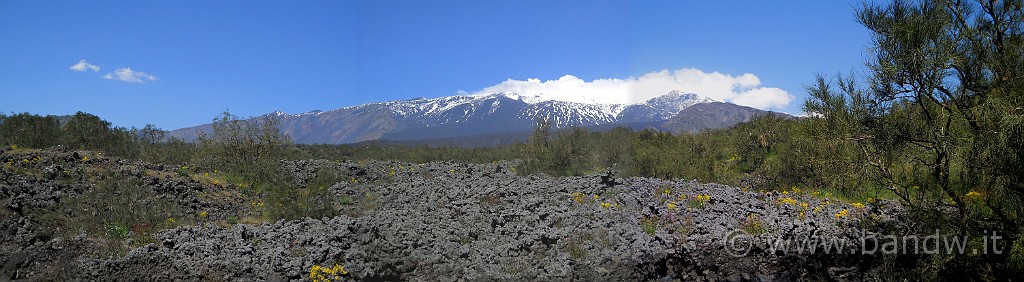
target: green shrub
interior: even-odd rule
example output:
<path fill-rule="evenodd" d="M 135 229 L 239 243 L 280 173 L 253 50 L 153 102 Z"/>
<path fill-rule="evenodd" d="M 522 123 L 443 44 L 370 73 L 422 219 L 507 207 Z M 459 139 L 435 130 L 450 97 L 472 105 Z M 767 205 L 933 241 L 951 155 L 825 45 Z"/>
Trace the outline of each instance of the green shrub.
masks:
<path fill-rule="evenodd" d="M 303 185 L 288 182 L 277 185 L 270 185 L 262 186 L 259 190 L 267 192 L 266 209 L 267 217 L 272 220 L 291 220 L 304 217 L 317 218 L 337 216 L 341 207 L 340 198 L 330 191 L 330 187 L 349 178 L 347 174 L 342 173 L 334 168 L 321 168 L 316 171 L 316 176 Z"/>

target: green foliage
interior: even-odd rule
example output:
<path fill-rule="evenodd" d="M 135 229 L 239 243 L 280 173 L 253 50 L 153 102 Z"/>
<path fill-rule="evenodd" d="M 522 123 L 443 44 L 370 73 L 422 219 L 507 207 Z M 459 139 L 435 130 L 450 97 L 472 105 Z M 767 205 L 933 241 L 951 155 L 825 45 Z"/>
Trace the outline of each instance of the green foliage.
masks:
<path fill-rule="evenodd" d="M 21 113 L 8 116 L 0 113 L 0 145 L 18 145 L 23 147 L 38 148 L 45 148 L 56 145 L 62 136 L 60 122 L 56 116 L 40 116 L 27 113 Z"/>
<path fill-rule="evenodd" d="M 739 228 L 748 234 L 753 235 L 758 235 L 770 232 L 770 231 L 765 222 L 758 215 L 754 214 L 749 214 L 744 221 L 742 221 Z"/>
<path fill-rule="evenodd" d="M 110 238 L 120 240 L 124 240 L 129 238 L 131 234 L 130 227 L 122 223 L 114 222 L 104 224 L 105 234 Z"/>
<path fill-rule="evenodd" d="M 345 181 L 349 176 L 332 168 L 321 168 L 316 171 L 314 178 L 303 185 L 290 185 L 263 187 L 262 191 L 267 191 L 268 195 L 266 202 L 267 207 L 266 211 L 267 217 L 273 220 L 291 220 L 304 217 L 319 218 L 336 216 L 340 212 L 341 199 L 337 197 L 330 191 L 330 187 L 337 183 Z"/>
<path fill-rule="evenodd" d="M 641 227 L 643 231 L 649 235 L 653 236 L 656 232 L 658 227 L 658 219 L 654 217 L 646 217 L 646 216 L 640 220 Z"/>
<path fill-rule="evenodd" d="M 954 254 L 921 263 L 921 269 L 942 268 L 942 277 L 959 277 L 963 273 L 975 273 L 990 278 L 1020 276 L 1022 257 L 1007 254 L 1020 252 L 1019 247 L 1024 178 L 1021 161 L 1022 82 L 1024 67 L 1024 38 L 1021 28 L 1024 18 L 1020 1 L 924 1 L 917 3 L 898 1 L 879 6 L 866 5 L 858 13 L 859 21 L 873 33 L 873 57 L 869 62 L 869 77 L 866 88 L 851 76 L 829 81 L 819 75 L 816 85 L 808 89 L 811 96 L 804 108 L 819 116 L 811 121 L 821 127 L 814 136 L 831 144 L 854 145 L 861 157 L 849 158 L 849 153 L 843 154 L 840 163 L 864 164 L 856 171 L 861 171 L 871 185 L 887 189 L 908 207 L 917 232 L 931 232 L 936 229 L 976 237 L 994 231 L 1008 237 L 1000 247 L 1004 254 Z"/>
<path fill-rule="evenodd" d="M 387 160 L 414 163 L 422 163 L 442 161 L 456 161 L 470 163 L 488 163 L 500 160 L 512 160 L 518 157 L 516 146 L 510 146 L 491 148 L 432 147 L 425 145 L 414 146 L 410 145 L 371 143 L 361 143 L 359 144 L 342 144 L 338 145 L 326 144 L 309 145 L 303 144 L 297 144 L 288 148 L 285 153 L 287 159 L 323 159 L 336 161 L 357 160 Z"/>
<path fill-rule="evenodd" d="M 27 213 L 43 226 L 40 231 L 46 233 L 46 236 L 58 236 L 66 238 L 72 238 L 83 232 L 100 238 L 106 242 L 100 245 L 105 253 L 116 255 L 123 254 L 130 246 L 126 240 L 130 239 L 138 243 L 152 241 L 151 233 L 169 226 L 179 214 L 180 207 L 175 203 L 158 196 L 151 188 L 145 186 L 141 181 L 114 174 L 105 174 L 95 185 L 78 196 L 63 201 L 53 209 L 41 208 Z"/>
<path fill-rule="evenodd" d="M 191 168 L 187 166 L 181 166 L 177 168 L 176 167 L 175 171 L 178 176 L 185 177 L 189 176 L 191 173 Z"/>
<path fill-rule="evenodd" d="M 199 161 L 207 166 L 234 173 L 250 179 L 267 181 L 276 178 L 277 161 L 284 156 L 285 149 L 291 142 L 288 137 L 281 133 L 277 126 L 278 121 L 272 117 L 241 119 L 225 111 L 221 116 L 215 118 L 213 124 L 213 134 L 209 136 L 201 136 L 197 142 L 200 150 L 206 157 Z"/>

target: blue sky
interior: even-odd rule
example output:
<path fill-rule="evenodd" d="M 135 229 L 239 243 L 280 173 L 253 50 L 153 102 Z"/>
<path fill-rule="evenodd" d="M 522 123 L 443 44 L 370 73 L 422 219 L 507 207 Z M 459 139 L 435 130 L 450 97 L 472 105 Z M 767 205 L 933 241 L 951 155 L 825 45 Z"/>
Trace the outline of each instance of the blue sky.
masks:
<path fill-rule="evenodd" d="M 811 83 L 816 73 L 834 74 L 860 68 L 870 39 L 866 30 L 855 22 L 853 13 L 859 2 L 835 1 L 275 1 L 27 1 L 0 1 L 0 113 L 27 112 L 42 114 L 69 114 L 79 111 L 90 112 L 124 127 L 141 127 L 150 122 L 166 130 L 206 123 L 226 108 L 238 116 L 254 116 L 278 110 L 293 113 L 331 109 L 371 102 L 424 97 L 437 97 L 512 87 L 544 89 L 541 84 L 568 76 L 586 84 L 596 80 L 640 84 L 658 77 L 657 72 L 674 79 L 717 79 L 750 97 L 722 95 L 728 100 L 797 114 L 806 95 L 803 86 Z M 790 98 L 765 101 L 759 95 L 786 95 Z M 651 89 L 671 87 L 671 82 Z"/>

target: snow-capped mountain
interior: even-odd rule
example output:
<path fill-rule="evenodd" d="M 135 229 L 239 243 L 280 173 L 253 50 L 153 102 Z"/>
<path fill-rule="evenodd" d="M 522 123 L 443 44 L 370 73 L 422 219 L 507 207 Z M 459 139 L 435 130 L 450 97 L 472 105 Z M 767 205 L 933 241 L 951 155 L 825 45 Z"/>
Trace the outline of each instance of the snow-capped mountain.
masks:
<path fill-rule="evenodd" d="M 462 95 L 429 99 L 423 98 L 373 103 L 325 111 L 315 111 L 299 114 L 273 113 L 262 116 L 279 119 L 282 131 L 298 143 L 351 143 L 372 140 L 409 140 L 447 138 L 508 132 L 518 132 L 531 131 L 538 119 L 548 119 L 556 129 L 574 126 L 591 127 L 595 126 L 634 123 L 660 124 L 690 106 L 715 101 L 695 94 L 674 91 L 641 103 L 627 104 L 587 103 L 555 100 L 540 95 L 523 96 L 512 93 L 497 93 L 477 95 Z M 188 140 L 193 138 L 200 132 L 210 132 L 209 124 L 172 131 L 170 135 Z"/>

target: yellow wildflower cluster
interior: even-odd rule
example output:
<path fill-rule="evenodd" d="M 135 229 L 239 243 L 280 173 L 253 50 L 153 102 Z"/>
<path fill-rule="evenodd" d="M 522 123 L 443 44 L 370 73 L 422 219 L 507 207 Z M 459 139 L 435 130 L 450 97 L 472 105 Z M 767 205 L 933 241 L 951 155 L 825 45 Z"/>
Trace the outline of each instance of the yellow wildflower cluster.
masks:
<path fill-rule="evenodd" d="M 41 157 L 39 156 L 35 156 L 34 158 L 30 159 L 24 159 L 23 162 L 25 164 L 29 164 L 41 161 Z"/>
<path fill-rule="evenodd" d="M 784 197 L 786 198 L 782 198 L 778 199 L 778 202 L 782 204 L 787 204 L 791 205 L 796 206 L 798 205 L 798 201 L 790 197 Z"/>
<path fill-rule="evenodd" d="M 761 220 L 760 216 L 756 214 L 751 213 L 747 215 L 745 222 L 741 223 L 741 228 L 750 234 L 756 235 L 766 233 L 769 231 L 766 225 L 763 220 Z"/>
<path fill-rule="evenodd" d="M 353 177 L 351 177 L 351 183 L 354 184 L 358 184 L 359 182 L 358 180 Z"/>
<path fill-rule="evenodd" d="M 15 144 L 12 144 L 11 147 L 12 150 L 17 150 L 18 148 L 19 147 Z"/>
<path fill-rule="evenodd" d="M 619 204 L 613 201 L 602 201 L 601 196 L 597 194 L 589 195 L 585 193 L 579 192 L 575 192 L 571 194 L 571 200 L 578 203 L 591 202 L 591 198 L 593 203 L 598 203 L 600 207 L 607 209 L 620 206 Z"/>
<path fill-rule="evenodd" d="M 671 195 L 671 191 L 670 189 L 666 187 L 662 192 L 662 194 L 667 195 Z"/>
<path fill-rule="evenodd" d="M 199 217 L 204 218 L 206 218 L 208 215 L 209 214 L 205 211 L 201 211 L 199 214 Z"/>
<path fill-rule="evenodd" d="M 975 191 L 971 191 L 965 194 L 966 199 L 967 198 L 980 198 L 981 196 L 981 194 L 979 192 Z"/>
<path fill-rule="evenodd" d="M 83 162 L 87 162 L 89 159 L 89 157 L 87 156 L 83 156 L 82 159 Z"/>
<path fill-rule="evenodd" d="M 864 209 L 865 207 L 865 205 L 859 202 L 855 202 L 857 203 L 853 203 L 852 206 L 859 209 Z"/>
<path fill-rule="evenodd" d="M 667 208 L 670 210 L 675 210 L 677 209 L 677 205 L 674 203 L 671 202 L 667 204 Z"/>
<path fill-rule="evenodd" d="M 846 209 L 844 209 L 834 215 L 837 220 L 841 218 L 844 218 L 849 216 L 849 211 Z"/>
<path fill-rule="evenodd" d="M 252 204 L 253 207 L 256 208 L 261 208 L 265 206 L 263 202 L 261 201 L 254 201 Z"/>
<path fill-rule="evenodd" d="M 703 195 L 699 194 L 694 197 L 694 201 L 690 201 L 690 208 L 703 208 L 710 200 L 710 195 Z"/>
<path fill-rule="evenodd" d="M 806 213 L 808 212 L 809 208 L 809 203 L 805 202 L 799 202 L 799 211 L 798 218 L 801 219 L 805 219 L 806 217 Z M 797 205 L 794 203 L 789 203 L 795 205 Z M 788 200 L 787 203 L 789 202 Z"/>
<path fill-rule="evenodd" d="M 347 275 L 349 273 L 343 268 L 345 267 L 338 264 L 336 264 L 331 268 L 325 267 L 318 265 L 313 265 L 310 270 L 309 279 L 315 282 L 319 282 L 340 281 L 343 275 Z"/>
<path fill-rule="evenodd" d="M 579 202 L 577 203 L 582 203 L 586 196 L 586 194 L 579 192 L 575 192 L 571 194 L 571 195 L 574 201 Z"/>

